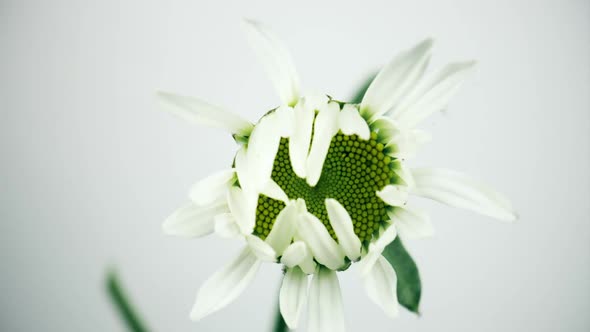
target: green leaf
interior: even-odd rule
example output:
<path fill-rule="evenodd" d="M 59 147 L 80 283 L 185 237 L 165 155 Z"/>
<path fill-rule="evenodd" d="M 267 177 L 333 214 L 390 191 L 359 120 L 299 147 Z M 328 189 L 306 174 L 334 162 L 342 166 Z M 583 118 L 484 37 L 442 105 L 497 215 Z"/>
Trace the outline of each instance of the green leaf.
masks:
<path fill-rule="evenodd" d="M 361 103 L 362 100 L 364 96 L 370 85 L 376 76 L 376 73 L 370 75 L 368 79 L 364 81 L 362 85 L 360 86 L 359 87 L 350 102 L 350 103 L 357 104 Z"/>
<path fill-rule="evenodd" d="M 395 270 L 397 277 L 397 290 L 398 302 L 403 306 L 412 312 L 419 314 L 419 307 L 421 295 L 421 282 L 419 272 L 415 263 L 404 247 L 399 237 L 386 247 L 382 254 Z"/>
<path fill-rule="evenodd" d="M 136 332 L 147 332 L 148 330 L 141 320 L 131 304 L 122 287 L 116 271 L 112 270 L 107 273 L 106 282 L 106 291 L 113 305 L 121 318 L 127 326 L 129 331 Z"/>

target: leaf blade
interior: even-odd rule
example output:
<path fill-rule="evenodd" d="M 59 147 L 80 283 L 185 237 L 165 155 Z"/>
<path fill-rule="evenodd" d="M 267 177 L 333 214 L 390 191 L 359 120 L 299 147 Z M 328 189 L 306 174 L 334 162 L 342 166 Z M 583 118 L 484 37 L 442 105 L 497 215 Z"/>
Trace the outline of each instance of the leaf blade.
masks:
<path fill-rule="evenodd" d="M 419 307 L 422 289 L 420 277 L 418 269 L 412 258 L 404 247 L 399 237 L 386 247 L 382 254 L 396 271 L 397 279 L 397 290 L 398 302 L 408 310 L 417 314 L 420 314 Z"/>

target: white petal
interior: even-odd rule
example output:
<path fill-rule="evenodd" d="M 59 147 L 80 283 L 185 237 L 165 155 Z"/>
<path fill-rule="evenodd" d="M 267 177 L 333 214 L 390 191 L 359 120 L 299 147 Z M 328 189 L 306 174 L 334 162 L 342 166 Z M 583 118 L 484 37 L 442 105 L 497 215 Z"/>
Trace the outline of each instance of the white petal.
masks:
<path fill-rule="evenodd" d="M 236 179 L 236 174 L 234 169 L 227 170 L 223 170 L 215 173 L 201 180 L 192 186 L 189 195 L 192 201 L 198 205 L 202 206 L 210 204 L 215 201 L 225 197 L 229 188 Z"/>
<path fill-rule="evenodd" d="M 283 42 L 271 31 L 266 27 L 259 23 L 251 20 L 244 20 L 244 27 L 247 34 L 248 40 L 255 52 L 278 93 L 282 102 L 291 106 L 295 104 L 299 98 L 299 79 L 294 64 L 288 51 Z"/>
<path fill-rule="evenodd" d="M 405 129 L 393 135 L 386 148 L 389 148 L 393 151 L 388 154 L 392 157 L 402 159 L 402 160 L 412 158 L 415 156 L 419 148 L 426 143 L 431 140 L 431 135 L 421 130 L 413 129 L 409 130 Z"/>
<path fill-rule="evenodd" d="M 369 245 L 367 254 L 355 265 L 358 270 L 360 275 L 364 278 L 371 270 L 378 259 L 381 255 L 383 249 L 377 247 L 376 243 L 370 243 Z"/>
<path fill-rule="evenodd" d="M 400 128 L 398 124 L 394 122 L 391 118 L 387 117 L 378 117 L 371 123 L 371 127 L 378 130 L 378 138 L 382 141 L 389 142 L 404 129 Z"/>
<path fill-rule="evenodd" d="M 253 177 L 253 182 L 256 190 L 260 191 L 265 187 L 270 179 L 274 162 L 280 143 L 280 129 L 277 124 L 277 118 L 276 114 L 269 114 L 261 119 L 253 130 L 249 139 L 247 152 L 249 175 Z"/>
<path fill-rule="evenodd" d="M 276 262 L 277 255 L 272 247 L 267 243 L 261 239 L 257 236 L 253 235 L 247 235 L 246 240 L 249 246 L 252 251 L 260 260 L 270 262 Z"/>
<path fill-rule="evenodd" d="M 316 185 L 321 175 L 325 159 L 329 149 L 332 138 L 338 131 L 338 123 L 339 105 L 334 102 L 330 102 L 327 106 L 320 111 L 316 118 L 314 126 L 314 133 L 310 152 L 307 160 L 306 173 L 306 179 L 308 184 L 312 187 Z"/>
<path fill-rule="evenodd" d="M 428 63 L 430 56 L 430 51 L 433 41 L 428 39 L 395 57 L 391 62 L 380 71 L 369 87 L 363 98 L 361 105 L 361 114 L 366 114 L 371 118 L 382 115 L 396 105 L 407 93 L 413 89 L 416 83 L 421 77 Z"/>
<path fill-rule="evenodd" d="M 294 113 L 294 109 L 290 106 L 282 105 L 276 110 L 277 124 L 280 129 L 279 131 L 282 137 L 289 137 L 293 134 L 295 117 Z"/>
<path fill-rule="evenodd" d="M 201 287 L 198 292 L 196 301 L 191 312 L 190 316 L 192 320 L 198 320 L 226 306 L 237 298 L 251 282 L 260 266 L 260 262 L 248 247 L 246 248 L 233 260 L 223 268 L 212 275 Z"/>
<path fill-rule="evenodd" d="M 282 189 L 274 180 L 270 179 L 261 193 L 268 197 L 285 202 L 285 203 L 289 201 L 289 199 L 285 192 Z"/>
<path fill-rule="evenodd" d="M 383 256 L 380 256 L 370 271 L 363 279 L 363 283 L 366 291 L 370 299 L 376 304 L 381 307 L 390 318 L 395 318 L 399 312 L 399 308 L 397 298 L 397 279 L 396 274 L 393 268 Z"/>
<path fill-rule="evenodd" d="M 300 236 L 307 244 L 313 255 L 318 262 L 331 269 L 336 270 L 344 264 L 344 253 L 340 247 L 330 235 L 325 226 L 319 219 L 310 213 L 304 213 L 299 220 L 298 232 Z"/>
<path fill-rule="evenodd" d="M 307 290 L 308 284 L 307 275 L 302 272 L 300 268 L 296 267 L 287 269 L 286 273 L 283 279 L 280 291 L 279 304 L 281 313 L 287 325 L 291 329 L 296 329 L 297 327 L 301 310 L 307 298 Z"/>
<path fill-rule="evenodd" d="M 430 221 L 428 214 L 422 211 L 416 209 L 412 209 L 408 207 L 400 208 L 402 207 L 397 207 L 392 211 L 387 213 L 393 223 L 395 223 L 397 231 L 402 238 L 407 238 L 412 239 L 430 237 L 434 234 L 434 229 Z"/>
<path fill-rule="evenodd" d="M 352 261 L 356 261 L 360 257 L 361 251 L 361 242 L 355 233 L 352 220 L 350 216 L 346 210 L 337 200 L 329 198 L 325 202 L 326 207 L 330 222 L 338 239 L 338 241 L 344 252 Z"/>
<path fill-rule="evenodd" d="M 252 197 L 238 187 L 232 187 L 228 192 L 228 197 L 227 199 L 229 208 L 235 219 L 242 234 L 250 234 L 254 228 L 256 211 L 257 197 Z"/>
<path fill-rule="evenodd" d="M 412 191 L 413 194 L 433 199 L 442 203 L 455 207 L 469 210 L 505 221 L 515 221 L 517 217 L 509 201 L 502 195 L 483 184 L 457 172 L 444 169 L 425 168 L 421 169 L 413 169 L 412 173 L 417 186 Z"/>
<path fill-rule="evenodd" d="M 278 215 L 270 232 L 266 239 L 267 243 L 272 246 L 278 255 L 282 255 L 286 248 L 291 244 L 297 225 L 297 217 L 299 213 L 296 204 L 288 204 Z"/>
<path fill-rule="evenodd" d="M 290 160 L 294 171 L 300 178 L 305 178 L 306 174 L 306 165 L 312 133 L 313 124 L 315 115 L 315 110 L 311 104 L 305 99 L 294 107 L 294 130 L 289 140 L 289 152 Z"/>
<path fill-rule="evenodd" d="M 382 190 L 377 192 L 377 195 L 382 201 L 391 206 L 401 206 L 405 205 L 408 199 L 408 194 L 407 187 L 398 185 L 386 185 Z"/>
<path fill-rule="evenodd" d="M 431 134 L 425 131 L 417 129 L 413 129 L 411 132 L 417 145 L 420 146 L 431 141 L 433 139 L 432 138 Z"/>
<path fill-rule="evenodd" d="M 392 157 L 404 160 L 414 157 L 417 151 L 417 145 L 413 135 L 410 131 L 402 131 L 397 133 L 387 145 L 386 148 L 392 151 L 388 154 Z"/>
<path fill-rule="evenodd" d="M 308 250 L 306 244 L 302 241 L 296 241 L 287 247 L 287 248 L 283 253 L 281 259 L 281 263 L 290 268 L 301 264 L 308 255 Z"/>
<path fill-rule="evenodd" d="M 307 252 L 305 257 L 301 263 L 299 265 L 303 272 L 307 274 L 313 274 L 317 268 L 317 264 L 314 260 L 311 250 L 306 246 L 307 248 Z"/>
<path fill-rule="evenodd" d="M 437 75 L 430 81 L 420 88 L 415 97 L 414 103 L 394 113 L 394 119 L 398 121 L 402 125 L 409 128 L 412 128 L 433 113 L 441 110 L 445 108 L 453 96 L 458 90 L 465 79 L 476 63 L 472 62 L 449 64 Z"/>
<path fill-rule="evenodd" d="M 393 169 L 395 173 L 403 182 L 409 189 L 414 188 L 415 184 L 412 174 L 408 168 L 403 164 L 405 163 L 397 162 L 396 162 Z"/>
<path fill-rule="evenodd" d="M 350 104 L 346 104 L 343 108 L 338 117 L 339 127 L 344 135 L 351 135 L 355 134 L 359 136 L 362 140 L 368 140 L 370 137 L 370 130 L 368 125 L 365 120 L 361 117 L 359 112 L 355 106 Z"/>
<path fill-rule="evenodd" d="M 386 246 L 390 244 L 397 236 L 397 232 L 396 228 L 393 224 L 389 224 L 381 233 L 377 240 L 369 244 L 368 252 L 360 261 L 357 265 L 359 269 L 361 276 L 366 276 L 371 270 L 381 255 Z"/>
<path fill-rule="evenodd" d="M 379 253 L 380 255 L 383 250 L 383 249 L 393 241 L 394 241 L 397 236 L 397 229 L 394 224 L 390 224 L 385 226 L 380 229 L 380 233 L 378 239 L 374 242 L 376 245 L 378 250 L 380 250 Z"/>
<path fill-rule="evenodd" d="M 336 272 L 330 270 L 325 268 L 319 268 L 317 273 L 314 275 L 309 292 L 308 317 L 308 332 L 339 332 L 345 330 L 344 321 L 343 306 L 340 288 Z"/>
<path fill-rule="evenodd" d="M 235 167 L 240 186 L 242 189 L 249 192 L 254 190 L 253 177 L 250 173 L 250 169 L 248 161 L 247 146 L 242 146 L 236 154 L 235 159 Z"/>
<path fill-rule="evenodd" d="M 203 236 L 212 233 L 214 229 L 214 217 L 217 215 L 228 211 L 227 205 L 223 202 L 201 207 L 191 203 L 190 203 L 182 207 L 169 216 L 162 225 L 163 230 L 166 234 L 190 238 Z"/>
<path fill-rule="evenodd" d="M 215 223 L 215 233 L 222 237 L 227 238 L 232 238 L 236 237 L 240 235 L 240 231 L 234 217 L 231 213 L 221 213 L 223 214 L 216 215 L 214 219 Z"/>
<path fill-rule="evenodd" d="M 160 106 L 163 110 L 169 112 L 189 121 L 202 125 L 223 129 L 232 134 L 244 136 L 248 136 L 254 126 L 251 123 L 234 114 L 195 98 L 177 95 L 165 92 L 158 92 L 157 95 Z"/>

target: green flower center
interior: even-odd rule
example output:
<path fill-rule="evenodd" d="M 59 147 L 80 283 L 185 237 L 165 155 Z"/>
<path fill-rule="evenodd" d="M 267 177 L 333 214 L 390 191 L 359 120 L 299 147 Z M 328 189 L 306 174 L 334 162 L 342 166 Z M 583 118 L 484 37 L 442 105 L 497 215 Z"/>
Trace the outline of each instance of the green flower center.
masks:
<path fill-rule="evenodd" d="M 330 224 L 325 205 L 325 198 L 334 198 L 346 209 L 352 219 L 355 233 L 362 242 L 368 242 L 384 222 L 388 220 L 386 205 L 375 193 L 389 184 L 400 182 L 394 171 L 398 162 L 387 155 L 387 149 L 377 138 L 377 134 L 373 132 L 369 140 L 362 140 L 356 135 L 347 136 L 339 132 L 332 139 L 323 167 L 320 179 L 315 187 L 310 187 L 304 179 L 297 176 L 294 172 L 290 163 L 288 139 L 282 139 L 275 159 L 271 177 L 283 190 L 290 199 L 301 198 L 305 200 L 308 211 L 313 214 L 321 220 L 332 237 L 338 240 Z M 258 201 L 255 229 L 253 233 L 263 239 L 267 237 L 279 213 L 286 206 L 283 202 L 261 195 Z"/>

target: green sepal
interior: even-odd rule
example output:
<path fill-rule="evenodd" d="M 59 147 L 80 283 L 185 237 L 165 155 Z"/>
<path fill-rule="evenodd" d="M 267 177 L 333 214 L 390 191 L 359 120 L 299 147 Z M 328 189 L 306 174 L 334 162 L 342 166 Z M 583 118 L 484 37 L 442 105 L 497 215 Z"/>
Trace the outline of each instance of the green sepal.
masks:
<path fill-rule="evenodd" d="M 382 254 L 395 270 L 397 277 L 397 295 L 399 303 L 410 311 L 420 315 L 419 308 L 421 293 L 421 282 L 418 269 L 412 258 L 406 250 L 398 237 L 386 247 Z"/>

